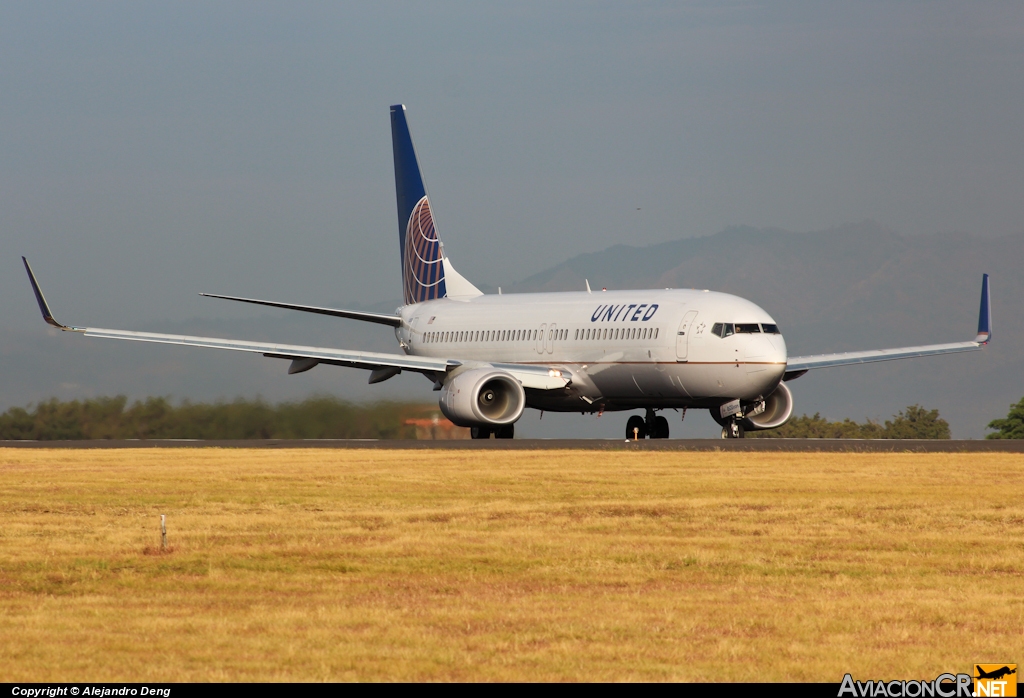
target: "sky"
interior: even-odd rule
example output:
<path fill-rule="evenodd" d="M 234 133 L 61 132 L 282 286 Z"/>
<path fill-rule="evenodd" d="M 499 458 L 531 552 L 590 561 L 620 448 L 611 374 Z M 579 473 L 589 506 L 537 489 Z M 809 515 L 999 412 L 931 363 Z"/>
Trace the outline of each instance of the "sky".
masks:
<path fill-rule="evenodd" d="M 142 323 L 255 318 L 265 311 L 197 297 L 203 291 L 307 303 L 369 307 L 401 298 L 388 106 L 404 102 L 445 249 L 461 273 L 481 286 L 509 285 L 575 255 L 621 243 L 645 245 L 747 225 L 809 232 L 869 219 L 906 236 L 961 232 L 984 236 L 1019 234 L 1024 226 L 1024 4 L 997 2 L 398 3 L 204 2 L 0 3 L 0 256 L 3 325 L 14 333 L 31 331 L 39 320 L 19 261 L 28 255 L 60 320 L 129 329 Z"/>

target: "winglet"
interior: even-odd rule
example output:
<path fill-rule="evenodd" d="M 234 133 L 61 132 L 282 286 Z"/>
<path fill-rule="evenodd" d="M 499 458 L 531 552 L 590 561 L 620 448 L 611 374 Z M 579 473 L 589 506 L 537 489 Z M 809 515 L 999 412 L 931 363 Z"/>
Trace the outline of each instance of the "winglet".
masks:
<path fill-rule="evenodd" d="M 37 282 L 33 272 L 26 258 L 23 255 L 22 259 L 35 295 L 40 310 L 45 321 L 50 325 L 58 328 L 62 330 L 75 330 L 76 328 L 65 326 L 56 321 L 49 307 Z"/>
<path fill-rule="evenodd" d="M 990 342 L 992 337 L 992 325 L 989 276 L 986 272 L 983 277 L 978 326 L 978 334 L 974 341 L 982 344 L 986 344 Z"/>

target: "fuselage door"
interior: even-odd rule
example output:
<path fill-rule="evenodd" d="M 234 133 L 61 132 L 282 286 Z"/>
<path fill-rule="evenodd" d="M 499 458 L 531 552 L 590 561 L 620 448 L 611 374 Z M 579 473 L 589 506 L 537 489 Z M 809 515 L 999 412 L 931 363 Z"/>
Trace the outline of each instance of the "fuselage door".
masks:
<path fill-rule="evenodd" d="M 683 362 L 687 360 L 688 344 L 688 338 L 689 332 L 694 320 L 699 311 L 691 310 L 686 313 L 677 331 L 676 346 L 677 361 Z"/>
<path fill-rule="evenodd" d="M 547 324 L 540 324 L 539 332 L 536 343 L 536 350 L 539 355 L 545 353 L 546 345 L 546 340 Z"/>

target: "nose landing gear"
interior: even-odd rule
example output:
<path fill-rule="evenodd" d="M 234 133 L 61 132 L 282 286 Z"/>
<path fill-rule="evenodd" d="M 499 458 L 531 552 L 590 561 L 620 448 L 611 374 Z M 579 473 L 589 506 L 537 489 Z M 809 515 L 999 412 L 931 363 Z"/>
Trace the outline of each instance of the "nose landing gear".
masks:
<path fill-rule="evenodd" d="M 731 420 L 728 424 L 723 427 L 721 434 L 721 439 L 744 438 L 745 432 L 742 425 L 737 420 Z"/>
<path fill-rule="evenodd" d="M 662 416 L 656 416 L 654 408 L 648 408 L 646 412 L 646 419 L 635 414 L 628 419 L 626 427 L 626 438 L 630 440 L 647 438 L 656 439 L 669 439 L 669 427 L 667 419 Z"/>

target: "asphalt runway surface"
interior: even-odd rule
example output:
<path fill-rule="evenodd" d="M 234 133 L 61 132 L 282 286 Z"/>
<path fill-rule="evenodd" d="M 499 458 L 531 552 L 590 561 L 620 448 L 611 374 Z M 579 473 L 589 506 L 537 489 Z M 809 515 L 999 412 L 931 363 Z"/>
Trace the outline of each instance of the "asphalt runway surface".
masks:
<path fill-rule="evenodd" d="M 335 440 L 161 440 L 19 441 L 0 441 L 0 448 L 65 448 L 69 449 L 108 448 L 260 448 L 279 449 L 302 448 L 369 449 L 496 450 L 672 451 L 721 452 L 859 452 L 870 453 L 905 452 L 938 453 L 983 452 L 1024 453 L 1024 440 L 850 440 L 828 439 L 764 439 L 680 439 L 635 441 L 588 439 L 394 440 L 341 439 Z"/>

